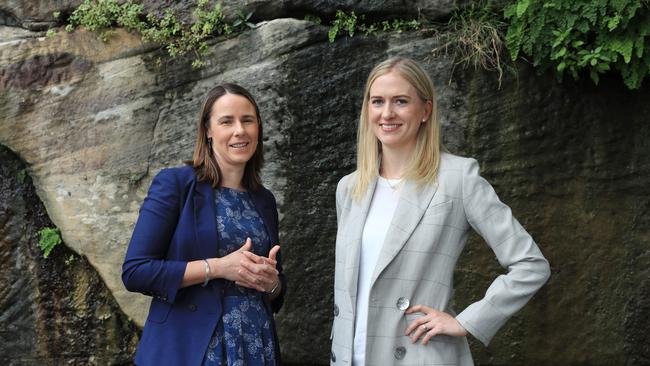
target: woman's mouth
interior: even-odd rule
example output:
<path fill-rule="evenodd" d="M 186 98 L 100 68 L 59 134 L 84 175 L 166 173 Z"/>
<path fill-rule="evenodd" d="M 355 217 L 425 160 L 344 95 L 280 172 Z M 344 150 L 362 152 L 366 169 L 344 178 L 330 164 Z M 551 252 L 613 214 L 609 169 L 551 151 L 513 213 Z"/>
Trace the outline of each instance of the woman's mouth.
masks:
<path fill-rule="evenodd" d="M 238 149 L 247 147 L 250 144 L 247 142 L 242 142 L 240 143 L 231 144 L 229 145 L 231 148 L 235 148 Z"/>
<path fill-rule="evenodd" d="M 387 132 L 391 132 L 396 130 L 402 125 L 400 124 L 393 123 L 391 124 L 380 124 L 382 131 Z"/>

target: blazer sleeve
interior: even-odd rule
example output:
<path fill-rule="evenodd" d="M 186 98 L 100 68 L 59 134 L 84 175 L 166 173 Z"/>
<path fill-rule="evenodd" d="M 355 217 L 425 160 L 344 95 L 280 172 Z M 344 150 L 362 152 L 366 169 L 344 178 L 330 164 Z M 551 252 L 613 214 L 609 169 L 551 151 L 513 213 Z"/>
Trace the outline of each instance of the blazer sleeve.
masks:
<path fill-rule="evenodd" d="M 475 231 L 482 236 L 495 254 L 501 266 L 507 270 L 507 274 L 498 276 L 489 287 L 484 297 L 466 308 L 456 318 L 465 329 L 487 346 L 497 331 L 510 317 L 522 308 L 548 279 L 550 275 L 549 264 L 530 235 L 513 216 L 510 208 L 500 201 L 492 186 L 480 176 L 478 162 L 469 158 L 463 169 L 462 189 L 463 193 L 463 205 L 468 222 Z"/>
<path fill-rule="evenodd" d="M 277 264 L 276 268 L 279 272 L 278 276 L 281 284 L 281 291 L 279 295 L 274 299 L 271 302 L 272 311 L 275 313 L 279 312 L 283 305 L 285 296 L 287 291 L 287 280 L 286 276 L 283 271 L 282 262 L 282 250 L 280 250 L 277 255 Z M 272 223 L 275 227 L 274 232 L 278 234 L 278 241 L 279 239 L 279 220 L 278 216 L 277 205 L 274 195 L 269 191 L 269 199 L 272 204 L 272 215 L 273 219 Z"/>
<path fill-rule="evenodd" d="M 180 213 L 181 190 L 176 177 L 172 169 L 163 169 L 153 180 L 147 196 L 142 205 L 137 222 L 135 226 L 122 268 L 122 280 L 127 290 L 145 294 L 166 302 L 173 303 L 182 281 L 187 265 L 187 261 L 170 260 L 166 258 L 170 243 L 175 232 Z"/>

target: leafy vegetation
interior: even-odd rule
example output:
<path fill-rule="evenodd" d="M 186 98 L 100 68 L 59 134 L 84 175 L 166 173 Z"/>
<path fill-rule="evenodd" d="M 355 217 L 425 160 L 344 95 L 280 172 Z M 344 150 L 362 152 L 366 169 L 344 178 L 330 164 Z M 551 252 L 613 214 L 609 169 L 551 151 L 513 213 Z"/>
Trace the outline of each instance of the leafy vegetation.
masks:
<path fill-rule="evenodd" d="M 161 17 L 150 14 L 144 14 L 144 7 L 129 0 L 121 4 L 114 0 L 85 0 L 68 18 L 67 32 L 81 26 L 91 31 L 99 32 L 101 40 L 108 41 L 113 31 L 113 27 L 122 27 L 130 31 L 139 33 L 144 42 L 153 42 L 162 46 L 172 58 L 190 54 L 193 58 L 192 67 L 199 67 L 205 64 L 204 58 L 208 52 L 208 38 L 222 35 L 228 35 L 246 28 L 256 26 L 249 21 L 252 14 L 239 13 L 238 18 L 230 25 L 224 19 L 224 15 L 219 4 L 209 7 L 209 0 L 198 0 L 197 5 L 193 12 L 195 22 L 191 24 L 184 24 L 178 20 L 173 10 L 167 9 Z"/>
<path fill-rule="evenodd" d="M 76 258 L 74 255 L 75 254 L 70 254 L 65 260 L 64 262 L 66 266 L 68 266 L 75 262 Z"/>
<path fill-rule="evenodd" d="M 329 43 L 342 35 L 353 37 L 356 33 L 371 37 L 381 32 L 398 32 L 423 29 L 441 38 L 442 45 L 432 50 L 433 54 L 448 53 L 454 56 L 454 65 L 472 66 L 498 72 L 500 81 L 507 64 L 501 53 L 507 48 L 511 60 L 527 59 L 541 69 L 553 69 L 561 80 L 567 74 L 576 79 L 587 73 L 597 85 L 601 74 L 612 71 L 620 73 L 626 85 L 632 89 L 639 88 L 650 70 L 650 6 L 647 0 L 510 0 L 502 13 L 494 8 L 492 0 L 483 0 L 453 11 L 447 24 L 433 24 L 422 19 L 398 19 L 369 21 L 364 14 L 358 15 L 354 12 L 337 11 L 328 31 Z M 165 11 L 161 17 L 144 13 L 143 6 L 131 0 L 120 3 L 116 0 L 85 0 L 68 18 L 67 31 L 82 26 L 91 31 L 99 32 L 101 40 L 109 40 L 113 27 L 121 27 L 140 34 L 144 42 L 153 42 L 162 46 L 172 58 L 191 54 L 193 67 L 201 67 L 208 52 L 207 41 L 212 37 L 232 34 L 256 26 L 250 20 L 252 13 L 238 12 L 236 20 L 231 23 L 226 22 L 219 4 L 209 7 L 210 0 L 198 0 L 193 13 L 195 22 L 191 25 L 180 22 L 172 10 Z M 313 15 L 307 15 L 304 19 L 321 25 L 322 19 Z M 47 36 L 53 36 L 54 32 L 48 31 Z"/>
<path fill-rule="evenodd" d="M 319 17 L 311 14 L 307 14 L 304 18 L 305 21 L 309 21 L 314 23 L 318 25 L 322 24 L 322 19 Z"/>
<path fill-rule="evenodd" d="M 348 14 L 340 10 L 338 10 L 328 32 L 329 43 L 332 43 L 340 33 L 346 33 L 352 38 L 357 31 L 367 36 L 371 35 L 375 35 L 380 31 L 388 32 L 386 31 L 400 32 L 410 30 L 416 30 L 420 28 L 421 24 L 419 20 L 409 20 L 397 19 L 372 22 L 366 22 L 365 15 L 357 16 L 354 11 Z"/>
<path fill-rule="evenodd" d="M 650 72 L 650 8 L 647 0 L 556 0 L 552 1 L 536 0 L 518 0 L 506 7 L 504 14 L 509 23 L 506 39 L 511 58 L 515 60 L 524 56 L 529 57 L 533 64 L 542 68 L 553 68 L 560 79 L 567 73 L 577 80 L 582 73 L 587 73 L 597 85 L 601 74 L 613 70 L 621 74 L 626 85 L 631 89 L 639 88 L 643 80 Z"/>
<path fill-rule="evenodd" d="M 43 253 L 44 258 L 48 258 L 53 248 L 62 243 L 60 232 L 58 228 L 49 228 L 45 227 L 39 231 L 39 240 L 38 244 Z"/>

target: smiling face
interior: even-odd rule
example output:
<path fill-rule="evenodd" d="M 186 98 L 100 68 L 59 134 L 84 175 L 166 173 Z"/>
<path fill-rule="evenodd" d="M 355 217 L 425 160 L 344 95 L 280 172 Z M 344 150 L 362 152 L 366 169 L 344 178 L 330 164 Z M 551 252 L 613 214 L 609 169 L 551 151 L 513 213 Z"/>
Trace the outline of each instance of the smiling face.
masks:
<path fill-rule="evenodd" d="M 369 90 L 368 107 L 368 121 L 374 134 L 381 143 L 383 150 L 411 150 L 415 148 L 418 133 L 421 124 L 426 122 L 432 111 L 432 101 L 423 101 L 417 93 L 416 89 L 403 77 L 394 70 L 376 78 Z"/>
<path fill-rule="evenodd" d="M 211 113 L 207 137 L 212 139 L 212 150 L 221 169 L 243 169 L 255 152 L 258 144 L 259 124 L 255 108 L 247 98 L 241 95 L 226 93 L 214 102 Z"/>

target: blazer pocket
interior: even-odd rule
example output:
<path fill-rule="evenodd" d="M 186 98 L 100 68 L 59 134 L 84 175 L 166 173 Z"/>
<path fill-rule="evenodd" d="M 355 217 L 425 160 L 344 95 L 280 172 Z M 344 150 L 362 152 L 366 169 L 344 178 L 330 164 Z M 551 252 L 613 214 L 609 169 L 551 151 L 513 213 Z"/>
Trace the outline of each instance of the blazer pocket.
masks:
<path fill-rule="evenodd" d="M 146 320 L 155 323 L 164 323 L 167 319 L 173 305 L 168 303 L 163 302 L 153 299 L 150 308 L 149 314 Z"/>
<path fill-rule="evenodd" d="M 429 225 L 441 224 L 444 222 L 451 212 L 453 207 L 453 200 L 443 202 L 428 207 L 423 216 L 421 222 L 423 224 L 431 224 Z"/>

